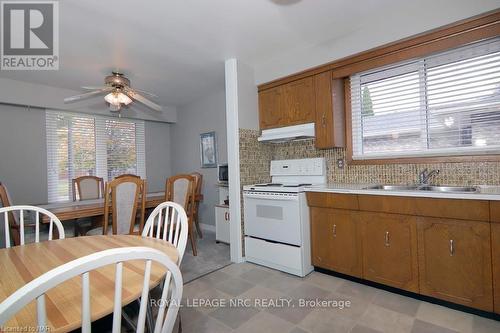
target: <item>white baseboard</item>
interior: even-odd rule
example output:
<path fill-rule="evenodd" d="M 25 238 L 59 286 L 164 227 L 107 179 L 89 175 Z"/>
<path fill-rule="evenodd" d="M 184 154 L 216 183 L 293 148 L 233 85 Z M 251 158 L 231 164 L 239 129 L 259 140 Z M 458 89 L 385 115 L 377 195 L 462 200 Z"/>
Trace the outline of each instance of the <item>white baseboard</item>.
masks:
<path fill-rule="evenodd" d="M 201 229 L 206 231 L 215 232 L 216 230 L 215 225 L 211 225 L 202 223 L 198 224 L 200 225 Z"/>

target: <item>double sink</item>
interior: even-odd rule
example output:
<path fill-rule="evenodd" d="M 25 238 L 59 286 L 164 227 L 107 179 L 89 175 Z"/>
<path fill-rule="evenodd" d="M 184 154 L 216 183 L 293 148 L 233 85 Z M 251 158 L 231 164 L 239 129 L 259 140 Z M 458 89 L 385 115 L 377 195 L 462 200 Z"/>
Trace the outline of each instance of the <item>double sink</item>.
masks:
<path fill-rule="evenodd" d="M 443 186 L 421 185 L 374 185 L 363 188 L 369 190 L 399 191 L 427 191 L 431 192 L 452 193 L 479 193 L 480 191 L 478 187 L 470 186 Z"/>

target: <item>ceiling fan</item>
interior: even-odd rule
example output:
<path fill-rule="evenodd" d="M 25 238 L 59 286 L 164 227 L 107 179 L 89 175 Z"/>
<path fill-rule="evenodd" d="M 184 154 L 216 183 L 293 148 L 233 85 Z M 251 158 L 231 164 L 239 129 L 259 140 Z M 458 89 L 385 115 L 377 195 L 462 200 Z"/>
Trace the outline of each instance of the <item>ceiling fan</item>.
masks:
<path fill-rule="evenodd" d="M 105 77 L 105 85 L 100 87 L 85 86 L 81 89 L 90 90 L 92 91 L 85 93 L 65 98 L 63 102 L 68 103 L 76 102 L 88 98 L 102 94 L 106 94 L 104 97 L 105 101 L 109 104 L 110 111 L 115 112 L 119 112 L 123 106 L 129 105 L 131 103 L 135 100 L 156 111 L 161 111 L 163 107 L 142 96 L 147 95 L 156 99 L 156 95 L 137 89 L 132 89 L 130 86 L 130 80 L 121 73 L 113 71 L 111 75 Z"/>

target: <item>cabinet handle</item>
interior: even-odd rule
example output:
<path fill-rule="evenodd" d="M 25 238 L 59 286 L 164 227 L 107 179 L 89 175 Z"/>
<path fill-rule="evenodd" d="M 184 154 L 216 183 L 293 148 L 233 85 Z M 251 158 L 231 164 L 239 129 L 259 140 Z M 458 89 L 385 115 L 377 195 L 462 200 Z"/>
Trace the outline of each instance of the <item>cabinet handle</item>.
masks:
<path fill-rule="evenodd" d="M 322 118 L 322 126 L 325 127 L 326 127 L 326 117 L 325 113 L 323 113 Z"/>
<path fill-rule="evenodd" d="M 385 246 L 388 247 L 390 246 L 390 235 L 388 231 L 386 231 L 385 236 Z"/>
<path fill-rule="evenodd" d="M 337 236 L 336 229 L 336 224 L 334 224 L 333 227 L 333 237 L 336 237 Z"/>
<path fill-rule="evenodd" d="M 450 246 L 449 245 L 450 256 L 453 256 L 454 254 L 454 240 L 451 239 L 449 242 Z"/>
<path fill-rule="evenodd" d="M 224 217 L 225 221 L 229 220 L 228 219 L 228 214 L 226 211 Z"/>

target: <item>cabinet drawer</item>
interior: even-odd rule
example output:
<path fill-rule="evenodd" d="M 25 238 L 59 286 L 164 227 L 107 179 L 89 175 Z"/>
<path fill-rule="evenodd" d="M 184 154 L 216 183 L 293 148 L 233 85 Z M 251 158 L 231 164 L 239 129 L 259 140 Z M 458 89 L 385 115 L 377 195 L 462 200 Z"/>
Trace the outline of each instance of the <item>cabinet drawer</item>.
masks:
<path fill-rule="evenodd" d="M 435 198 L 407 197 L 376 195 L 359 195 L 358 198 L 360 210 L 365 211 L 381 212 L 399 214 L 445 218 L 449 218 L 466 220 L 485 221 L 489 221 L 489 202 L 484 200 L 445 199 Z"/>
<path fill-rule="evenodd" d="M 358 203 L 358 199 L 357 195 L 349 194 L 328 193 L 314 192 L 307 192 L 307 199 L 309 207 L 321 207 L 328 208 L 345 209 L 356 210 L 359 208 Z"/>

